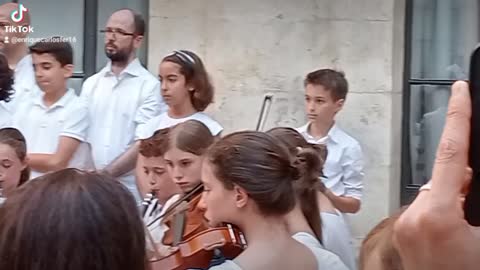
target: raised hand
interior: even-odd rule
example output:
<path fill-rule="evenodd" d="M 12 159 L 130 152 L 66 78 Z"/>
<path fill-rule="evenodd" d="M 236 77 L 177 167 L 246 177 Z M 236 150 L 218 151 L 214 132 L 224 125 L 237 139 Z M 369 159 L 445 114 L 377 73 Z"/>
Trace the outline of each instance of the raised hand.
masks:
<path fill-rule="evenodd" d="M 465 219 L 463 207 L 465 192 L 471 178 L 471 171 L 468 167 L 468 158 L 471 110 L 471 101 L 467 82 L 456 82 L 452 87 L 452 94 L 450 99 L 446 122 L 438 149 L 431 182 L 421 190 L 416 199 L 401 216 L 394 226 L 394 243 L 400 254 L 405 270 L 455 270 L 459 269 L 466 270 L 480 269 L 480 228 L 470 226 Z"/>

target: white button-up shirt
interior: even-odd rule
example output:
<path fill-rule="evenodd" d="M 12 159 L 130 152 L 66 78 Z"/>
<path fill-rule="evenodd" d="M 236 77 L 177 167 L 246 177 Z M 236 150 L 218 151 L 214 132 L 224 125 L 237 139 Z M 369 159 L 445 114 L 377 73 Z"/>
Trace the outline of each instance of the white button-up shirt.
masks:
<path fill-rule="evenodd" d="M 27 143 L 28 153 L 49 154 L 54 154 L 57 150 L 60 136 L 70 137 L 78 140 L 84 142 L 86 138 L 88 126 L 88 109 L 86 105 L 75 93 L 74 89 L 69 89 L 56 103 L 49 107 L 45 106 L 43 100 L 43 94 L 36 95 L 28 100 L 21 103 L 17 108 L 13 118 L 13 126 L 20 130 L 25 137 Z M 69 163 L 69 167 L 84 169 L 89 169 L 90 158 L 86 143 L 82 143 L 72 157 Z M 32 171 L 32 178 L 40 176 L 41 172 Z"/>
<path fill-rule="evenodd" d="M 91 122 L 87 139 L 91 146 L 94 162 L 96 169 L 103 169 L 127 150 L 134 141 L 135 134 L 138 127 L 144 124 L 150 119 L 166 110 L 166 106 L 163 101 L 160 94 L 160 82 L 142 66 L 138 59 L 134 59 L 117 77 L 111 70 L 111 61 L 98 73 L 90 77 L 84 82 L 81 94 L 87 101 Z M 136 195 L 136 187 L 132 171 L 120 179 Z"/>
<path fill-rule="evenodd" d="M 296 129 L 309 143 L 322 144 L 326 144 L 328 152 L 327 158 L 323 170 L 325 176 L 324 183 L 332 192 L 338 196 L 342 196 L 352 197 L 360 200 L 362 196 L 363 190 L 364 166 L 362 150 L 360 145 L 357 141 L 342 130 L 335 124 L 332 127 L 324 138 L 316 139 L 309 134 L 309 123 Z"/>

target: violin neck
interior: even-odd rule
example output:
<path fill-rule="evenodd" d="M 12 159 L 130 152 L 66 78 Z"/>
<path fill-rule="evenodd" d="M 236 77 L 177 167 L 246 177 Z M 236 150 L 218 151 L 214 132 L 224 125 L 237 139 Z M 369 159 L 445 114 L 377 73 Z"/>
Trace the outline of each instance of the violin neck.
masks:
<path fill-rule="evenodd" d="M 194 195 L 198 193 L 197 192 L 203 188 L 203 183 L 201 183 L 194 188 L 194 189 L 183 196 L 169 207 L 164 213 L 164 214 L 159 217 L 150 223 L 150 224 L 154 222 L 159 219 L 163 218 L 170 215 L 171 212 L 184 201 L 188 199 Z"/>

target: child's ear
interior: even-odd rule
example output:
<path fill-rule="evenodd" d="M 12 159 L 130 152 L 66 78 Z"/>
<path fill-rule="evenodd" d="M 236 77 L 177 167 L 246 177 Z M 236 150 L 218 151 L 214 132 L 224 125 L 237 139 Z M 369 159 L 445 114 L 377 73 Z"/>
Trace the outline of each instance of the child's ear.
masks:
<path fill-rule="evenodd" d="M 345 99 L 340 99 L 335 102 L 336 106 L 337 107 L 336 112 L 338 112 L 342 109 L 344 105 Z"/>
<path fill-rule="evenodd" d="M 67 78 L 68 78 L 72 77 L 74 68 L 74 65 L 72 64 L 68 64 L 64 66 L 63 67 L 64 73 L 64 77 Z"/>
<path fill-rule="evenodd" d="M 238 186 L 236 186 L 234 187 L 235 197 L 235 203 L 238 208 L 242 208 L 246 206 L 248 199 L 248 195 L 246 191 Z"/>

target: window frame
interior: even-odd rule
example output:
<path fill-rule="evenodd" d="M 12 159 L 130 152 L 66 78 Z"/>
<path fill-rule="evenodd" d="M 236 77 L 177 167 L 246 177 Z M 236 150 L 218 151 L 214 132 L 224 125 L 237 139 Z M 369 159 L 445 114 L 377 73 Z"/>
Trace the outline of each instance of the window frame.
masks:
<path fill-rule="evenodd" d="M 71 78 L 76 79 L 85 79 L 92 75 L 96 72 L 96 63 L 95 59 L 96 55 L 96 49 L 97 35 L 96 30 L 97 24 L 98 0 L 84 0 L 84 9 L 83 20 L 84 24 L 83 63 L 83 72 L 74 72 Z M 19 0 L 12 0 L 11 3 L 19 3 Z"/>
<path fill-rule="evenodd" d="M 84 0 L 84 8 L 83 21 L 84 25 L 83 60 L 83 72 L 74 72 L 71 78 L 74 79 L 82 79 L 84 80 L 97 72 L 97 68 L 96 57 L 98 52 L 97 49 L 97 43 L 98 35 L 97 31 L 98 25 L 98 0 Z M 148 63 L 148 38 L 144 36 L 144 42 L 146 42 L 146 53 L 144 62 L 147 67 Z M 150 2 L 149 4 L 149 0 L 146 5 L 147 7 L 147 12 L 145 20 L 146 24 L 146 31 L 148 28 L 148 23 Z M 15 3 L 19 3 L 19 0 L 12 0 L 11 2 Z"/>
<path fill-rule="evenodd" d="M 404 67 L 403 82 L 402 118 L 401 167 L 401 192 L 400 196 L 402 205 L 410 204 L 417 194 L 420 187 L 420 185 L 412 184 L 412 163 L 410 149 L 410 132 L 411 94 L 411 86 L 417 85 L 450 86 L 457 80 L 443 79 L 427 79 L 411 78 L 412 37 L 413 19 L 413 0 L 406 0 L 405 35 Z"/>

